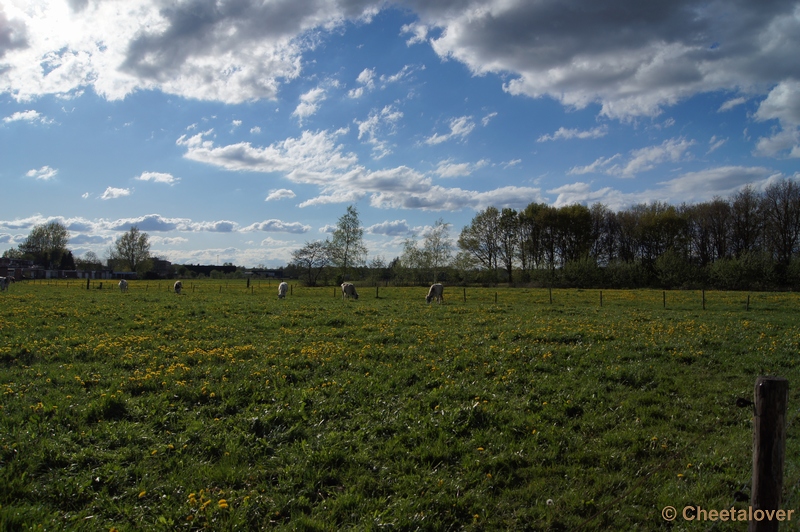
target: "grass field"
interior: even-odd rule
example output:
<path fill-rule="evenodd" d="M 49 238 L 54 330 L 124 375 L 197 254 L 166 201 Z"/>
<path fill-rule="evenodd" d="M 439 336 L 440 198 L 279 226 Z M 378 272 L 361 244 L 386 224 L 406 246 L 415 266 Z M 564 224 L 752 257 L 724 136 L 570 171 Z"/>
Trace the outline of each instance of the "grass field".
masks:
<path fill-rule="evenodd" d="M 778 375 L 790 379 L 784 508 L 800 510 L 799 423 L 800 297 L 794 294 L 753 294 L 739 293 L 706 292 L 704 305 L 701 292 L 602 291 L 590 290 L 553 290 L 519 289 L 466 288 L 447 288 L 445 305 L 425 305 L 423 288 L 360 288 L 360 300 L 343 302 L 333 288 L 294 288 L 287 300 L 277 300 L 275 283 L 245 286 L 245 281 L 186 281 L 182 296 L 170 292 L 168 283 L 133 281 L 128 293 L 65 282 L 15 285 L 0 295 L 0 527 L 4 530 L 570 530 L 745 530 L 742 522 L 664 522 L 662 507 L 747 508 L 734 494 L 749 491 L 752 462 L 752 410 L 735 407 L 736 398 L 750 398 L 758 375 Z"/>

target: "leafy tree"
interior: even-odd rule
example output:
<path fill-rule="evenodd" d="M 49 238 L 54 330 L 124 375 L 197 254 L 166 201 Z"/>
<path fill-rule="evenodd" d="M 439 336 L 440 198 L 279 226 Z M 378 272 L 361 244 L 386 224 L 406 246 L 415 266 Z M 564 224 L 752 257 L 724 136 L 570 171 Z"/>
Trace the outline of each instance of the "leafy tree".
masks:
<path fill-rule="evenodd" d="M 150 268 L 150 246 L 148 234 L 140 231 L 137 226 L 132 226 L 129 231 L 120 236 L 113 245 L 109 253 L 109 259 L 114 262 L 128 268 L 131 271 L 142 273 Z"/>
<path fill-rule="evenodd" d="M 764 190 L 762 202 L 762 210 L 767 230 L 768 242 L 773 255 L 780 265 L 787 267 L 800 242 L 800 184 L 791 180 L 784 179 L 770 185 Z"/>
<path fill-rule="evenodd" d="M 758 251 L 760 241 L 762 240 L 764 227 L 763 219 L 760 213 L 761 203 L 761 198 L 751 185 L 747 185 L 733 196 L 731 207 L 731 246 L 733 255 L 738 258 L 746 253 Z"/>
<path fill-rule="evenodd" d="M 69 232 L 63 224 L 54 221 L 46 224 L 36 225 L 26 239 L 19 245 L 19 249 L 23 256 L 32 260 L 37 264 L 45 268 L 53 268 L 60 265 L 62 256 L 67 252 L 66 246 L 70 236 Z"/>
<path fill-rule="evenodd" d="M 336 229 L 333 234 L 329 249 L 332 263 L 341 269 L 343 278 L 347 276 L 350 268 L 363 265 L 368 251 L 363 242 L 363 230 L 360 226 L 359 216 L 356 207 L 352 205 L 347 207 L 347 212 L 339 218 Z"/>
<path fill-rule="evenodd" d="M 458 247 L 468 253 L 495 277 L 498 264 L 499 251 L 498 246 L 499 223 L 500 211 L 494 207 L 490 207 L 480 212 L 474 217 L 469 225 L 463 228 L 458 240 Z"/>
<path fill-rule="evenodd" d="M 509 208 L 504 208 L 501 212 L 498 221 L 498 257 L 505 269 L 509 283 L 513 282 L 513 267 L 518 253 L 520 238 L 520 227 L 518 214 L 516 210 Z"/>
<path fill-rule="evenodd" d="M 301 274 L 308 286 L 316 286 L 319 278 L 325 268 L 330 262 L 330 241 L 318 241 L 308 242 L 301 248 L 292 252 L 292 264 L 298 267 L 303 273 Z"/>
<path fill-rule="evenodd" d="M 439 271 L 448 265 L 451 260 L 452 250 L 452 244 L 449 235 L 450 224 L 444 222 L 441 218 L 435 222 L 433 229 L 425 235 L 423 242 L 423 251 L 428 267 L 432 270 L 433 276 L 433 283 L 437 282 Z"/>
<path fill-rule="evenodd" d="M 75 260 L 76 267 L 80 270 L 87 271 L 102 270 L 102 263 L 96 253 L 92 251 L 88 251 L 82 257 Z"/>
<path fill-rule="evenodd" d="M 2 256 L 3 258 L 16 259 L 24 259 L 24 253 L 17 248 L 10 248 L 5 250 Z"/>

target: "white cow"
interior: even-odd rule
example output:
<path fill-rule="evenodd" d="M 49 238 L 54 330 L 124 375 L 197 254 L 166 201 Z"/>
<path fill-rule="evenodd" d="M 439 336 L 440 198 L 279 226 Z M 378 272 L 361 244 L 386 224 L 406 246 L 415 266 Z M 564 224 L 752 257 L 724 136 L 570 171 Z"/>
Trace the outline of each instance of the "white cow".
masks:
<path fill-rule="evenodd" d="M 125 292 L 128 290 L 128 284 L 126 280 L 124 279 L 120 280 L 118 287 L 119 286 L 120 291 Z"/>
<path fill-rule="evenodd" d="M 285 282 L 281 282 L 278 287 L 278 298 L 283 300 L 286 296 L 288 291 L 289 285 Z"/>
<path fill-rule="evenodd" d="M 180 281 L 176 281 L 174 284 L 174 290 L 176 294 L 180 294 L 182 289 L 182 282 Z"/>
<path fill-rule="evenodd" d="M 343 301 L 346 297 L 349 298 L 351 297 L 357 300 L 360 296 L 357 294 L 355 286 L 351 283 L 342 283 L 341 287 L 342 291 L 342 295 Z"/>
<path fill-rule="evenodd" d="M 428 293 L 426 297 L 426 302 L 429 303 L 435 299 L 438 303 L 443 303 L 443 285 L 438 283 L 437 284 L 433 284 L 430 288 Z"/>
<path fill-rule="evenodd" d="M 0 277 L 0 291 L 4 291 L 8 289 L 10 282 L 10 278 L 8 277 Z"/>

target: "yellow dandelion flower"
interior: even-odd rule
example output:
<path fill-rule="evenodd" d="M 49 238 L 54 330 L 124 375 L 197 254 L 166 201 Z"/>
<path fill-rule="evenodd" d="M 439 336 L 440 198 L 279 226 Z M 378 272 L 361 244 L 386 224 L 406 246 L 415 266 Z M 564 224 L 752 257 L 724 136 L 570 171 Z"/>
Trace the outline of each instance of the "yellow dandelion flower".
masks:
<path fill-rule="evenodd" d="M 146 495 L 146 491 L 142 490 L 144 491 L 142 491 L 138 494 L 138 498 L 142 498 Z"/>
<path fill-rule="evenodd" d="M 226 500 L 225 499 L 221 499 L 218 503 L 219 508 L 224 509 L 228 508 L 228 504 Z"/>

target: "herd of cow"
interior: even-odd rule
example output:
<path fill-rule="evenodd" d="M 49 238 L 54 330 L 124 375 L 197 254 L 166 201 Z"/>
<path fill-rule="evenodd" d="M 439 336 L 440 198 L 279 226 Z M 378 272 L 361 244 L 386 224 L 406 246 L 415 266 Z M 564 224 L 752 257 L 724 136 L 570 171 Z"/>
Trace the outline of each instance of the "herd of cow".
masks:
<path fill-rule="evenodd" d="M 443 285 L 438 283 L 431 286 L 425 300 L 428 303 L 435 299 L 438 303 L 443 303 Z M 359 296 L 353 283 L 341 283 L 342 299 L 351 298 L 357 300 Z M 278 299 L 284 299 L 288 293 L 289 285 L 285 282 L 281 282 L 278 287 Z M 4 291 L 8 289 L 9 284 L 15 281 L 14 277 L 0 277 L 0 291 Z M 121 292 L 126 292 L 128 289 L 128 282 L 124 279 L 119 281 L 118 286 Z M 180 294 L 182 290 L 182 281 L 176 281 L 173 286 L 175 293 Z"/>

